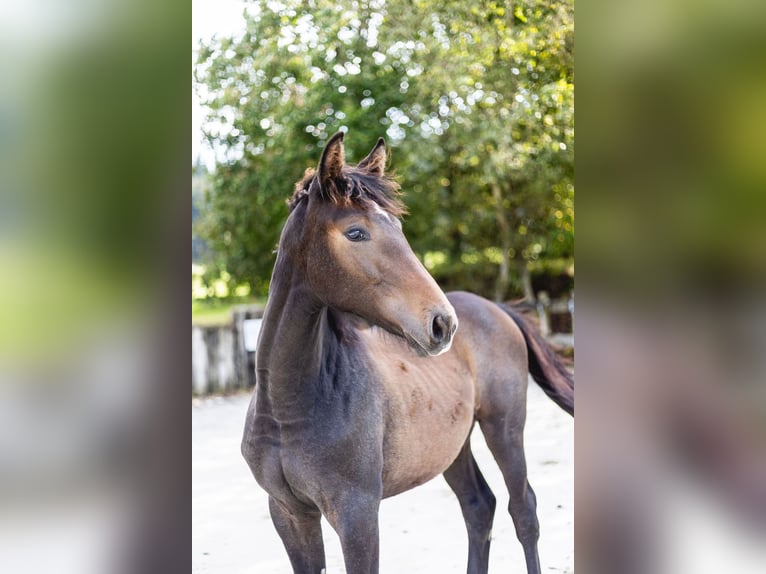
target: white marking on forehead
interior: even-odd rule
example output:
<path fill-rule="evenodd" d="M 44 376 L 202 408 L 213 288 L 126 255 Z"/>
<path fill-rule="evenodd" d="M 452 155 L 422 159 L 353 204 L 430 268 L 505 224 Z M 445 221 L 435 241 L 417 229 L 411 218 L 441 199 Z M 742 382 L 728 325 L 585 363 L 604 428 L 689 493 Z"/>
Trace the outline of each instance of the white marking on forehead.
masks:
<path fill-rule="evenodd" d="M 389 219 L 393 219 L 391 215 L 380 207 L 380 205 L 373 201 L 372 200 L 372 204 L 375 212 L 383 215 Z"/>
<path fill-rule="evenodd" d="M 384 210 L 380 205 L 373 201 L 372 202 L 373 208 L 376 213 L 384 215 L 387 219 L 393 223 L 401 230 L 401 223 L 398 218 L 395 217 L 389 213 Z"/>

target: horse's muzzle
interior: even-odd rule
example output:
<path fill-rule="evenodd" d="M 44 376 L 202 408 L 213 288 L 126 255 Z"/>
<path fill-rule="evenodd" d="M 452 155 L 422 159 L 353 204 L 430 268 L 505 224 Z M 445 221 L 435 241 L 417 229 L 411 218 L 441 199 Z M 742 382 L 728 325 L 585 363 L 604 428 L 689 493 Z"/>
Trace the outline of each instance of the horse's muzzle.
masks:
<path fill-rule="evenodd" d="M 437 312 L 432 315 L 430 323 L 430 344 L 427 350 L 430 355 L 438 355 L 448 351 L 451 346 L 453 337 L 457 329 L 458 323 L 456 316 L 451 313 L 445 313 Z"/>

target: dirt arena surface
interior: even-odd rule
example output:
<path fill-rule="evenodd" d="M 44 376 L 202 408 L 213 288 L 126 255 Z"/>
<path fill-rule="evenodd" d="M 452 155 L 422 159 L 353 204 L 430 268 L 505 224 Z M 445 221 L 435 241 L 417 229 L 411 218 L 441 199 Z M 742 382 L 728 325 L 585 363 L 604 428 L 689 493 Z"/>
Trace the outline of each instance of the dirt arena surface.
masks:
<path fill-rule="evenodd" d="M 211 574 L 288 574 L 292 572 L 286 553 L 269 517 L 267 495 L 256 483 L 239 451 L 240 440 L 250 395 L 194 399 L 192 409 L 192 450 L 193 572 Z M 440 475 L 424 485 L 382 502 L 380 512 L 380 570 L 382 574 L 420 573 L 462 574 L 466 571 L 467 537 L 457 499 Z M 548 399 L 534 382 L 530 382 L 525 440 L 530 483 L 536 492 L 541 530 L 539 549 L 542 573 L 573 573 L 573 446 L 574 420 Z M 507 510 L 508 497 L 500 472 L 477 426 L 472 437 L 473 453 L 498 502 L 494 523 L 490 556 L 490 574 L 504 572 L 526 573 L 523 554 Z M 345 573 L 339 541 L 329 524 L 322 521 L 327 562 L 327 574 Z"/>

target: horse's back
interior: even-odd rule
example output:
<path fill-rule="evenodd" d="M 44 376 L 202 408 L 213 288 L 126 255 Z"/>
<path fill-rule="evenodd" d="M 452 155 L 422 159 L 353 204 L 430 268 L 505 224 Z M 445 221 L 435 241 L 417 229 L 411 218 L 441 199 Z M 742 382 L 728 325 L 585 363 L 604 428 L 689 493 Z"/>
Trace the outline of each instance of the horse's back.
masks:
<path fill-rule="evenodd" d="M 475 361 L 502 360 L 505 364 L 509 359 L 521 365 L 526 374 L 527 349 L 522 331 L 514 321 L 501 307 L 489 300 L 473 293 L 462 291 L 447 292 L 448 299 L 455 309 L 459 323 L 453 344 L 454 351 L 465 356 L 469 356 Z"/>

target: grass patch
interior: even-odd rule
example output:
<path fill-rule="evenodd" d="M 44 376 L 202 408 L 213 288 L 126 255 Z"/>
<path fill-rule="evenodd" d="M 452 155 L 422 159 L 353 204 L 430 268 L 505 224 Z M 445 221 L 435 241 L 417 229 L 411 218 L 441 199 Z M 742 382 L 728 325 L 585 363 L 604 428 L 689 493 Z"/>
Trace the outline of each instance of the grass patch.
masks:
<path fill-rule="evenodd" d="M 233 307 L 245 304 L 261 305 L 265 305 L 265 300 L 261 298 L 248 298 L 213 299 L 197 300 L 192 300 L 192 324 L 205 326 L 218 325 L 223 325 L 231 323 L 231 312 Z"/>

